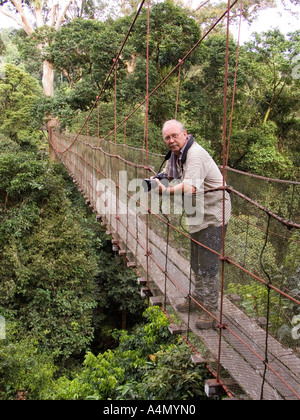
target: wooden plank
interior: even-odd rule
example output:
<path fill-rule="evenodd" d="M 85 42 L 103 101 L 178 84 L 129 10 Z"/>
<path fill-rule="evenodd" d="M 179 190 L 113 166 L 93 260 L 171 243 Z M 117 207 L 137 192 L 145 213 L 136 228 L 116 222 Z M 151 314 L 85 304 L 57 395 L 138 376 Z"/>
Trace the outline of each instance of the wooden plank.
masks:
<path fill-rule="evenodd" d="M 285 385 L 283 381 L 287 382 L 299 395 L 300 388 L 300 377 L 299 372 L 300 366 L 300 362 L 297 356 L 289 349 L 284 348 L 282 344 L 269 335 L 268 340 L 268 363 L 280 376 L 282 380 L 269 369 L 267 372 L 267 381 L 278 389 L 279 392 L 287 399 L 293 399 L 297 398 L 293 392 Z M 266 332 L 245 314 L 225 298 L 224 307 L 225 321 L 234 332 L 254 350 L 258 353 L 261 358 L 265 361 Z M 239 352 L 243 354 L 252 366 L 260 371 L 262 376 L 264 369 L 264 365 L 246 346 L 241 343 L 230 333 L 225 334 L 227 339 Z M 247 352 L 247 356 L 244 355 Z"/>
<path fill-rule="evenodd" d="M 201 365 L 207 365 L 207 361 L 205 357 L 201 355 L 192 355 L 191 358 L 192 361 L 196 366 Z"/>
<path fill-rule="evenodd" d="M 162 307 L 163 305 L 163 299 L 162 297 L 158 297 L 152 296 L 154 297 L 150 297 L 150 302 L 152 306 L 157 306 Z"/>
<path fill-rule="evenodd" d="M 188 331 L 187 327 L 184 325 L 179 325 L 172 323 L 174 324 L 170 324 L 168 328 L 170 332 L 172 335 L 176 335 L 184 333 L 187 333 Z"/>
<path fill-rule="evenodd" d="M 259 373 L 248 362 L 243 355 L 239 354 L 224 338 L 222 341 L 222 349 L 220 362 L 223 367 L 251 399 L 256 400 L 260 399 L 262 379 Z M 196 335 L 200 337 L 214 359 L 218 360 L 219 339 L 219 335 L 218 331 L 212 329 L 208 330 L 200 330 L 196 328 L 195 324 L 198 316 L 197 313 L 193 313 L 188 321 L 188 315 L 179 314 L 184 320 L 184 321 L 189 323 L 190 328 Z M 265 387 L 265 395 L 266 399 L 276 400 L 280 400 L 282 399 L 278 393 L 267 383 Z"/>

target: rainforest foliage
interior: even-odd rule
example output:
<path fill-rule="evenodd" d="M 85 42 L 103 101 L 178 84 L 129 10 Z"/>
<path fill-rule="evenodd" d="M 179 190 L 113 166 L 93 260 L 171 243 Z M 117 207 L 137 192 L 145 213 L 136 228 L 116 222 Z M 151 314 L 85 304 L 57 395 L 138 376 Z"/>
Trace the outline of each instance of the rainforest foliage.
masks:
<path fill-rule="evenodd" d="M 190 352 L 180 340 L 169 335 L 167 318 L 156 308 L 146 309 L 145 302 L 140 297 L 134 272 L 125 269 L 123 261 L 112 253 L 110 239 L 98 224 L 62 166 L 49 161 L 47 139 L 43 130 L 49 116 L 56 117 L 62 129 L 74 133 L 81 127 L 106 77 L 133 17 L 128 11 L 118 18 L 111 11 L 99 20 L 94 19 L 96 11 L 82 9 L 78 18 L 65 21 L 58 31 L 43 25 L 29 35 L 20 30 L 1 30 L 0 35 L 0 52 L 2 56 L 0 74 L 0 314 L 6 321 L 6 340 L 0 340 L 0 399 L 16 399 L 19 392 L 27 399 L 205 399 L 200 385 L 207 377 L 207 371 L 190 365 Z M 232 126 L 230 166 L 263 175 L 291 179 L 299 179 L 300 76 L 295 69 L 300 52 L 300 31 L 283 36 L 277 29 L 253 37 L 251 42 L 241 46 L 234 117 Z M 222 27 L 207 38 L 182 67 L 178 114 L 199 142 L 221 163 L 225 48 L 226 40 Z M 154 3 L 151 8 L 149 82 L 151 91 L 158 84 L 201 37 L 201 23 L 186 10 L 170 1 Z M 118 120 L 122 121 L 145 97 L 146 44 L 146 11 L 143 11 L 119 61 L 117 88 Z M 161 125 L 167 119 L 174 117 L 178 77 L 175 73 L 150 100 L 149 146 L 153 151 L 164 152 L 161 139 Z M 105 135 L 114 127 L 114 91 L 112 78 L 103 94 L 99 109 L 101 117 L 100 135 Z M 144 111 L 142 107 L 127 123 L 127 143 L 140 148 L 144 133 Z M 44 96 L 42 85 L 42 65 L 45 60 L 52 65 L 55 72 L 53 96 Z M 232 96 L 237 43 L 230 38 L 229 101 Z M 89 127 L 91 134 L 97 134 L 97 120 L 92 116 Z M 123 142 L 124 133 L 119 132 L 118 141 Z"/>
<path fill-rule="evenodd" d="M 295 179 L 299 176 L 299 124 L 300 80 L 297 67 L 300 50 L 300 31 L 284 35 L 275 29 L 261 34 L 254 34 L 251 41 L 240 47 L 234 112 L 232 126 L 229 165 L 234 168 L 280 178 Z M 115 20 L 109 19 L 104 22 L 95 20 L 79 19 L 72 20 L 55 33 L 43 27 L 30 36 L 25 38 L 19 31 L 9 38 L 18 44 L 22 66 L 31 74 L 38 75 L 45 55 L 56 71 L 54 96 L 35 101 L 34 114 L 41 121 L 50 114 L 57 117 L 62 128 L 75 132 L 81 127 L 105 80 L 130 24 L 134 16 L 125 16 Z M 181 70 L 178 115 L 199 142 L 209 149 L 218 163 L 222 162 L 222 139 L 226 37 L 221 25 L 211 36 L 207 37 L 186 61 Z M 149 90 L 150 93 L 202 36 L 203 31 L 199 23 L 180 7 L 167 1 L 152 5 L 150 19 L 150 35 Z M 119 60 L 117 82 L 117 123 L 121 122 L 137 106 L 144 100 L 146 92 L 146 37 L 147 15 L 143 9 Z M 151 150 L 164 152 L 160 134 L 161 127 L 165 120 L 174 118 L 177 92 L 178 72 L 175 72 L 157 91 L 151 98 L 149 106 L 150 123 L 149 130 Z M 114 77 L 111 77 L 100 102 L 101 124 L 99 130 L 101 136 L 107 135 L 114 126 Z M 142 148 L 144 117 L 143 107 L 127 121 L 127 143 Z M 231 110 L 237 49 L 237 44 L 231 37 L 229 51 L 228 114 Z M 98 132 L 95 112 L 89 123 L 90 135 Z M 38 46 L 46 36 L 47 42 L 44 53 L 40 54 Z M 124 141 L 124 133 L 122 129 L 118 131 L 118 141 Z"/>
<path fill-rule="evenodd" d="M 259 34 L 253 34 L 252 39 L 240 47 L 234 112 L 232 126 L 229 163 L 231 167 L 263 175 L 289 179 L 299 179 L 299 125 L 300 79 L 299 75 L 300 31 L 283 35 L 279 30 L 275 29 Z M 15 65 L 41 82 L 41 71 L 45 58 L 55 69 L 54 96 L 45 97 L 36 83 L 29 95 L 23 119 L 27 118 L 27 111 L 31 113 L 36 124 L 41 124 L 50 116 L 58 118 L 61 127 L 75 133 L 82 125 L 104 82 L 136 11 L 131 15 L 127 12 L 124 16 L 113 19 L 109 16 L 101 21 L 85 17 L 69 19 L 57 30 L 44 26 L 37 28 L 29 37 L 22 31 L 2 32 L 3 61 L 9 63 L 8 73 L 13 72 L 11 65 Z M 184 121 L 197 140 L 207 148 L 218 162 L 222 162 L 222 135 L 226 36 L 222 23 L 189 57 L 182 67 L 178 109 L 178 118 Z M 149 86 L 150 93 L 201 37 L 208 26 L 205 13 L 196 18 L 188 11 L 170 1 L 152 3 L 150 19 Z M 117 122 L 121 122 L 132 110 L 144 100 L 146 92 L 146 40 L 147 14 L 145 8 L 137 21 L 119 60 L 117 82 Z M 176 71 L 150 99 L 149 148 L 155 151 L 164 151 L 160 138 L 161 126 L 166 119 L 174 118 L 178 76 Z M 5 122 L 2 130 L 13 135 L 18 128 L 15 119 L 22 116 L 14 115 L 20 96 L 26 94 L 24 86 L 23 92 L 14 91 L 14 100 L 7 109 L 6 97 L 18 80 L 12 75 L 1 82 L 1 118 Z M 111 77 L 100 102 L 101 124 L 98 132 L 101 136 L 107 135 L 114 126 L 114 78 Z M 144 117 L 143 107 L 127 121 L 127 143 L 142 148 Z M 231 37 L 229 49 L 228 114 L 231 110 L 237 49 L 237 43 Z M 97 120 L 95 114 L 89 124 L 90 134 L 98 134 Z M 117 138 L 121 143 L 124 139 L 124 130 L 120 130 Z M 39 96 L 32 107 L 32 100 L 35 95 Z M 6 118 L 9 111 L 12 118 Z"/>

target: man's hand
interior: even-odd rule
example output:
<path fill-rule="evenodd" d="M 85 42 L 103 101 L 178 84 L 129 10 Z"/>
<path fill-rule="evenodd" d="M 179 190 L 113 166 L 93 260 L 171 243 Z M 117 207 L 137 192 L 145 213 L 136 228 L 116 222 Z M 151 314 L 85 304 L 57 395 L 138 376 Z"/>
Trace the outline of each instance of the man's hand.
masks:
<path fill-rule="evenodd" d="M 162 195 L 165 194 L 168 188 L 167 187 L 163 185 L 161 181 L 157 179 L 155 179 L 155 180 L 157 184 L 157 185 L 154 191 L 158 192 L 160 194 L 158 195 Z"/>
<path fill-rule="evenodd" d="M 160 195 L 167 194 L 173 195 L 186 194 L 196 194 L 196 188 L 188 184 L 182 183 L 166 188 L 158 179 L 154 180 L 157 182 L 157 186 L 155 189 Z"/>

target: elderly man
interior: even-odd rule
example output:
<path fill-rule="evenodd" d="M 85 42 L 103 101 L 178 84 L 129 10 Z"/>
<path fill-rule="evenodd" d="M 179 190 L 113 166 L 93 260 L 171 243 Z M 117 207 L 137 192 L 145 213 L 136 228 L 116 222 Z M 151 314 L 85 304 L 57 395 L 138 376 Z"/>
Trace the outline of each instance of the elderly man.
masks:
<path fill-rule="evenodd" d="M 201 311 L 200 316 L 196 322 L 196 326 L 200 329 L 214 328 L 219 302 L 220 277 L 219 272 L 219 254 L 222 250 L 223 228 L 223 190 L 214 191 L 203 194 L 203 190 L 215 189 L 223 186 L 223 177 L 216 163 L 205 149 L 195 142 L 192 136 L 188 134 L 183 124 L 176 120 L 172 120 L 165 123 L 162 131 L 164 140 L 168 149 L 172 152 L 164 170 L 169 180 L 179 180 L 176 185 L 166 187 L 158 180 L 158 189 L 160 194 L 181 195 L 191 195 L 196 196 L 202 192 L 203 208 L 202 217 L 194 218 L 190 226 L 190 231 L 192 238 L 203 246 L 191 240 L 191 265 L 195 275 L 195 289 L 191 296 L 206 310 L 202 310 L 192 299 L 189 303 L 189 298 L 177 306 L 177 310 L 181 312 L 187 312 L 191 309 Z M 227 228 L 231 213 L 231 202 L 229 194 L 225 192 L 225 224 Z M 195 223 L 195 219 L 200 221 Z"/>

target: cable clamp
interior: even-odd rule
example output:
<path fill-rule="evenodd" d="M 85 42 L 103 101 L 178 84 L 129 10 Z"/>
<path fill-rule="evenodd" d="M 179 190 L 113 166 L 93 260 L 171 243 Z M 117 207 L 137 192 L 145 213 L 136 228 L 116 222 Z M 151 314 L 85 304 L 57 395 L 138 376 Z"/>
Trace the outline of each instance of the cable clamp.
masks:
<path fill-rule="evenodd" d="M 230 263 L 230 258 L 227 256 L 222 257 L 224 256 L 220 256 L 219 259 L 220 261 L 224 261 L 225 262 Z"/>
<path fill-rule="evenodd" d="M 216 326 L 216 328 L 217 328 L 221 330 L 221 329 L 226 330 L 228 328 L 228 324 L 223 323 Z"/>

